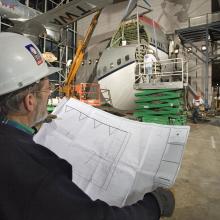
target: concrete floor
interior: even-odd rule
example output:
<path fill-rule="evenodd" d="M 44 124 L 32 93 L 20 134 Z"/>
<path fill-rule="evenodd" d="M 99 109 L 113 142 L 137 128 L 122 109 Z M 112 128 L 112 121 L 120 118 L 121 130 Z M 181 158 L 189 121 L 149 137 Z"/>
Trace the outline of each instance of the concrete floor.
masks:
<path fill-rule="evenodd" d="M 178 220 L 220 220 L 220 118 L 215 117 L 209 122 L 203 122 L 196 124 L 188 123 L 191 128 L 180 171 L 173 188 L 176 200 L 176 206 L 174 214 L 171 218 L 165 218 L 163 219 Z"/>

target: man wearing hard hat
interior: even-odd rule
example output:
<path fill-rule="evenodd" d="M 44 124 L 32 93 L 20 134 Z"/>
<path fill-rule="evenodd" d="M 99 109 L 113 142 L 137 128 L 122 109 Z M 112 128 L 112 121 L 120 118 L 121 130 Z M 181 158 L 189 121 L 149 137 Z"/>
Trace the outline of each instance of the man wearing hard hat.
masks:
<path fill-rule="evenodd" d="M 144 57 L 145 71 L 147 75 L 149 80 L 148 81 L 150 82 L 152 78 L 153 72 L 153 66 L 155 66 L 155 64 L 157 61 L 157 60 L 153 53 L 153 50 L 148 50 L 148 53 L 145 54 Z"/>
<path fill-rule="evenodd" d="M 147 193 L 142 200 L 133 205 L 121 208 L 110 206 L 99 200 L 93 201 L 72 182 L 72 170 L 71 165 L 43 146 L 36 144 L 33 140 L 33 130 L 30 128 L 47 117 L 46 105 L 50 91 L 48 76 L 60 70 L 60 68 L 48 67 L 36 45 L 28 39 L 23 36 L 12 33 L 0 33 L 0 179 L 0 220 L 47 220 L 51 219 L 56 220 L 88 220 L 102 220 L 106 219 L 111 220 L 115 219 L 120 220 L 151 220 L 158 219 L 162 216 L 169 216 L 173 213 L 175 203 L 173 195 L 170 191 L 160 188 L 151 193 Z"/>

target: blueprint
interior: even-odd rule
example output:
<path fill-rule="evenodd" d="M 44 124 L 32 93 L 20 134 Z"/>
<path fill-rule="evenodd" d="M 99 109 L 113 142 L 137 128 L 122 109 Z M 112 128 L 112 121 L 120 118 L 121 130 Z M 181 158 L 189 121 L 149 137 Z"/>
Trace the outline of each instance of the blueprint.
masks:
<path fill-rule="evenodd" d="M 34 138 L 34 141 L 50 149 L 62 158 L 66 159 L 72 166 L 73 182 L 76 184 L 93 199 L 100 199 L 111 205 L 121 206 L 130 204 L 138 200 L 143 198 L 144 193 L 152 191 L 158 186 L 167 187 L 171 187 L 174 183 L 180 167 L 185 145 L 188 137 L 189 130 L 189 126 L 170 126 L 139 122 L 116 116 L 86 104 L 74 99 L 64 99 L 58 105 L 53 113 L 57 115 L 57 119 L 48 124 L 44 124 Z"/>

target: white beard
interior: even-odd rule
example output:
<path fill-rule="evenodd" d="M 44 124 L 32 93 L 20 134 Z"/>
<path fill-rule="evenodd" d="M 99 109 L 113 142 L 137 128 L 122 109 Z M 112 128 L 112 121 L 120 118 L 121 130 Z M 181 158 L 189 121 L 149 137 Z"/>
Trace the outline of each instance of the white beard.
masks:
<path fill-rule="evenodd" d="M 35 126 L 35 125 L 43 123 L 46 118 L 47 118 L 48 114 L 46 107 L 45 107 L 38 103 L 35 111 L 35 115 L 34 115 L 31 127 Z"/>

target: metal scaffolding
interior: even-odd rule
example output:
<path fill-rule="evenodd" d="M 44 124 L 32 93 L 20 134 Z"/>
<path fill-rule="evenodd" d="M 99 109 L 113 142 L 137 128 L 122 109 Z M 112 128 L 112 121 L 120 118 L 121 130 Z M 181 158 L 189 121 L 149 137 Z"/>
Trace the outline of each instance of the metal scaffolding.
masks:
<path fill-rule="evenodd" d="M 62 73 L 52 76 L 52 80 L 57 81 L 57 83 L 61 83 L 65 79 L 68 72 L 68 66 L 67 64 L 69 60 L 72 60 L 73 56 L 75 53 L 76 48 L 77 32 L 77 23 L 73 23 L 73 24 L 68 26 L 61 30 L 60 31 L 59 36 L 60 40 L 58 41 L 54 41 L 54 40 L 50 38 L 45 36 L 39 37 L 39 39 L 37 43 L 39 48 L 40 48 L 41 52 L 45 52 L 47 51 L 51 52 L 57 57 L 57 61 L 55 61 L 52 65 L 61 67 L 63 69 Z M 21 0 L 20 3 L 24 4 L 27 6 L 43 13 L 45 13 L 50 10 L 63 4 L 67 3 L 72 0 L 39 0 L 35 1 L 31 0 Z M 0 31 L 7 31 L 7 29 L 13 25 L 8 19 L 0 17 Z"/>
<path fill-rule="evenodd" d="M 188 26 L 189 27 L 177 30 L 176 31 L 183 45 L 187 50 L 187 46 L 194 48 L 190 52 L 194 54 L 197 58 L 205 64 L 205 77 L 204 75 L 205 83 L 205 103 L 208 107 L 209 77 L 209 64 L 220 57 L 220 54 L 217 49 L 214 49 L 213 45 L 219 45 L 218 41 L 220 40 L 220 13 L 215 13 L 213 14 L 207 14 L 197 17 L 189 18 L 188 22 Z M 199 45 L 196 43 L 202 43 L 203 49 Z"/>

